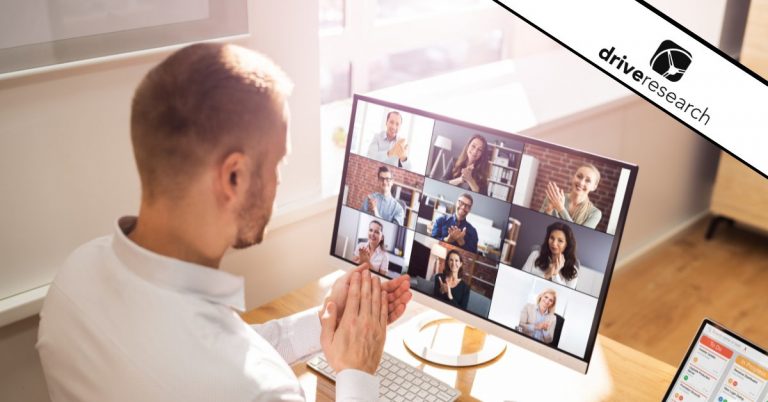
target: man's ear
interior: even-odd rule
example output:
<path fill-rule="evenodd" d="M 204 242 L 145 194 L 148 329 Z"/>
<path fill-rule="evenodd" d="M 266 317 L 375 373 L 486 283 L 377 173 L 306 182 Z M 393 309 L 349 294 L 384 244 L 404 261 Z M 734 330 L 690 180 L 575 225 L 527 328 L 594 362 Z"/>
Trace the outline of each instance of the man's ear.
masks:
<path fill-rule="evenodd" d="M 228 155 L 218 167 L 217 176 L 217 181 L 219 184 L 221 200 L 228 204 L 234 202 L 244 197 L 250 177 L 248 177 L 248 159 L 242 152 L 233 152 Z"/>

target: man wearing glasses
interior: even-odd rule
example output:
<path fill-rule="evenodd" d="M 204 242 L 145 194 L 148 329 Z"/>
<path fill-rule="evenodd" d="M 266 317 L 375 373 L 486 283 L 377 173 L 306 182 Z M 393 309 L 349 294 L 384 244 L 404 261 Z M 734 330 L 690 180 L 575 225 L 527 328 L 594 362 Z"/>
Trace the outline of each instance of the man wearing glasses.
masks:
<path fill-rule="evenodd" d="M 377 173 L 378 184 L 380 191 L 368 195 L 365 200 L 362 207 L 363 211 L 370 213 L 377 217 L 397 224 L 402 226 L 404 221 L 405 211 L 401 204 L 392 196 L 391 191 L 393 180 L 392 172 L 385 166 L 380 166 Z"/>
<path fill-rule="evenodd" d="M 434 223 L 431 236 L 450 244 L 456 245 L 472 253 L 477 253 L 477 249 L 478 237 L 476 229 L 465 219 L 471 210 L 473 202 L 471 195 L 464 193 L 459 196 L 455 204 L 455 213 L 449 216 L 447 215 L 440 216 Z"/>

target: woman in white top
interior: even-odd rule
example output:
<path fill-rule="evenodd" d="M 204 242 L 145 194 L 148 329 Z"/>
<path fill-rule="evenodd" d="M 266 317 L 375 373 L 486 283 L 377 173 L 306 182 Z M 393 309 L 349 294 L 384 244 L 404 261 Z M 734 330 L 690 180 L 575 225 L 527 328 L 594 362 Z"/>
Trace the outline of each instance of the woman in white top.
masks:
<path fill-rule="evenodd" d="M 602 217 L 602 212 L 589 200 L 589 194 L 597 188 L 601 177 L 599 170 L 593 164 L 584 164 L 577 169 L 571 179 L 569 186 L 569 192 L 565 193 L 555 182 L 549 182 L 545 191 L 545 198 L 540 211 L 567 221 L 586 226 L 595 229 Z"/>
<path fill-rule="evenodd" d="M 522 269 L 522 270 L 571 288 L 576 288 L 579 264 L 576 258 L 576 241 L 571 228 L 567 224 L 556 222 L 547 227 L 547 233 L 540 250 L 534 250 L 529 256 Z"/>
<path fill-rule="evenodd" d="M 378 220 L 373 220 L 369 223 L 368 236 L 368 242 L 360 244 L 353 257 L 353 261 L 358 264 L 369 262 L 373 270 L 384 275 L 388 275 L 388 256 L 385 249 L 383 230 L 383 226 Z"/>

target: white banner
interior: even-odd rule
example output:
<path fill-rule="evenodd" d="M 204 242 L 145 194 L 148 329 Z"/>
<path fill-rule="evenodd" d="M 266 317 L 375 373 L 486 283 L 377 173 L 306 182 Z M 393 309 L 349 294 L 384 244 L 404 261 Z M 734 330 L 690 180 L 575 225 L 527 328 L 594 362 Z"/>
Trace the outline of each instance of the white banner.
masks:
<path fill-rule="evenodd" d="M 697 39 L 635 0 L 502 0 L 498 2 L 550 35 L 647 100 L 655 104 L 686 125 L 719 145 L 766 176 L 768 169 L 768 86 L 765 81 L 744 70 Z"/>

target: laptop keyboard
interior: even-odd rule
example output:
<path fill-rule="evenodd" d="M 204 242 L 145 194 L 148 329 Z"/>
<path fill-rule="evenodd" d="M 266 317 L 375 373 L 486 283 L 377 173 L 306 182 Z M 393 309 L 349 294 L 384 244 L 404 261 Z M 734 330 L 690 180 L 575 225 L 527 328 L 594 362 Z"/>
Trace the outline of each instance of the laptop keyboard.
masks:
<path fill-rule="evenodd" d="M 404 401 L 449 402 L 455 401 L 460 396 L 460 391 L 447 385 L 441 381 L 407 364 L 385 352 L 376 374 L 380 379 L 379 400 L 398 402 Z M 307 363 L 308 367 L 335 382 L 335 374 L 322 353 L 311 358 Z"/>

